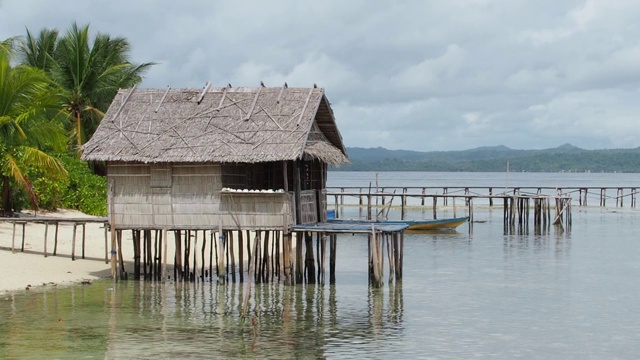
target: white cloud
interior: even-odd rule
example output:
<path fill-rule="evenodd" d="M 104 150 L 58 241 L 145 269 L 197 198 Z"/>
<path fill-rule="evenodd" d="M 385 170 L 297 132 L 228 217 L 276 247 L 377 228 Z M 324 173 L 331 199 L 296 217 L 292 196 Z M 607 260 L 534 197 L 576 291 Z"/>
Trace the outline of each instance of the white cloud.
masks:
<path fill-rule="evenodd" d="M 231 2 L 148 0 L 125 1 L 121 0 L 68 1 L 25 0 L 2 2 L 0 9 L 0 39 L 23 34 L 26 27 L 35 32 L 46 26 L 66 30 L 73 21 L 92 24 L 90 29 L 128 38 L 131 43 L 133 62 L 159 62 L 147 74 L 143 87 L 202 87 L 208 80 L 218 85 L 257 86 L 261 80 L 268 86 L 310 86 L 314 83 L 325 88 L 347 146 L 382 146 L 418 150 L 446 150 L 502 144 L 517 148 L 549 148 L 568 142 L 586 148 L 620 146 L 637 147 L 640 132 L 636 117 L 640 112 L 640 29 L 637 24 L 640 2 L 617 0 L 550 0 L 528 1 L 467 0 L 452 1 L 412 0 L 374 5 L 365 0 L 306 3 L 290 0 L 271 2 L 248 0 L 241 5 Z"/>

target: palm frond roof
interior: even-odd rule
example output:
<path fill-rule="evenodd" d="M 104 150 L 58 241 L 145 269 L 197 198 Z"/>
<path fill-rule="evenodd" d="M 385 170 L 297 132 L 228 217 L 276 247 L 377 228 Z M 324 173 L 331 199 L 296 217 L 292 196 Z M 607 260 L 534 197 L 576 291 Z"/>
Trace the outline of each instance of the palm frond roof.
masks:
<path fill-rule="evenodd" d="M 92 161 L 116 161 L 154 163 L 169 162 L 195 162 L 250 163 L 293 160 L 311 157 L 332 165 L 337 165 L 348 162 L 346 151 L 328 100 L 322 88 L 289 88 L 285 85 L 281 87 L 228 87 L 216 88 L 207 86 L 203 89 L 142 89 L 132 88 L 119 91 L 93 136 L 83 147 L 82 159 Z"/>

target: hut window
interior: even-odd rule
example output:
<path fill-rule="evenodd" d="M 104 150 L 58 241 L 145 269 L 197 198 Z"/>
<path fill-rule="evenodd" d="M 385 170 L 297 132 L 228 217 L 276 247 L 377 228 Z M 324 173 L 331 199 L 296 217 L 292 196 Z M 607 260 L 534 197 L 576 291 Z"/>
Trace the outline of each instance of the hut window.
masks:
<path fill-rule="evenodd" d="M 222 164 L 222 186 L 225 187 L 235 189 L 244 189 L 248 187 L 247 175 L 248 169 L 247 165 L 241 164 Z"/>
<path fill-rule="evenodd" d="M 171 164 L 151 164 L 150 171 L 150 184 L 152 188 L 167 188 L 172 186 L 172 169 Z"/>
<path fill-rule="evenodd" d="M 222 186 L 227 188 L 238 189 L 283 189 L 284 183 L 282 171 L 283 167 L 282 163 L 269 162 L 267 163 L 245 164 L 222 164 Z"/>

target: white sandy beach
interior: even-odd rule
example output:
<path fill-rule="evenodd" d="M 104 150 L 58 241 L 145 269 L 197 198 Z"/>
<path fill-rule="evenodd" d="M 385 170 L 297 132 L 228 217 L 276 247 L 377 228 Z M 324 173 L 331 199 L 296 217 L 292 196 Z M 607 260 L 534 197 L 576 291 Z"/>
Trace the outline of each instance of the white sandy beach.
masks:
<path fill-rule="evenodd" d="M 102 224 L 94 223 L 86 223 L 86 236 L 85 259 L 81 259 L 82 227 L 77 227 L 76 244 L 76 261 L 71 260 L 73 232 L 73 226 L 69 224 L 60 225 L 58 236 L 57 256 L 52 255 L 54 244 L 54 227 L 49 225 L 47 246 L 48 256 L 43 256 L 45 224 L 27 224 L 25 228 L 25 239 L 24 252 L 20 251 L 22 239 L 22 225 L 16 226 L 15 247 L 15 253 L 12 253 L 13 225 L 5 221 L 0 221 L 0 268 L 4 274 L 0 279 L 0 293 L 17 290 L 24 290 L 28 287 L 41 286 L 68 285 L 84 281 L 110 277 L 110 264 L 105 263 L 105 232 Z M 73 218 L 90 217 L 80 212 L 67 210 L 61 210 L 56 212 L 42 213 L 37 213 L 36 217 L 56 217 Z M 128 246 L 123 246 L 125 260 L 130 260 L 132 256 L 132 249 Z"/>
<path fill-rule="evenodd" d="M 64 222 L 59 226 L 58 235 L 57 255 L 53 256 L 55 233 L 55 226 L 50 225 L 47 232 L 47 257 L 44 256 L 45 240 L 45 225 L 40 223 L 28 223 L 25 227 L 25 239 L 24 252 L 21 252 L 22 238 L 22 225 L 16 225 L 14 243 L 13 224 L 9 221 L 0 221 L 0 270 L 6 275 L 0 278 L 0 293 L 27 290 L 32 287 L 43 286 L 71 285 L 102 278 L 111 278 L 111 265 L 105 261 L 105 230 L 102 223 L 86 223 L 85 245 L 85 259 L 81 259 L 82 251 L 82 227 L 78 226 L 76 232 L 75 260 L 71 260 L 73 239 L 73 224 Z M 133 251 L 131 231 L 124 231 L 122 237 L 122 250 L 126 271 L 133 271 Z M 69 210 L 60 210 L 56 212 L 37 213 L 35 217 L 50 217 L 72 219 L 92 217 L 77 211 Z M 168 256 L 172 259 L 175 252 L 175 243 L 173 236 L 169 236 L 167 247 Z M 173 274 L 173 261 L 168 261 L 166 273 Z M 107 233 L 107 250 L 110 250 L 110 233 Z M 211 242 L 208 241 L 206 254 L 210 252 Z M 22 215 L 32 217 L 33 213 L 29 212 Z M 238 248 L 233 252 L 238 259 Z M 11 252 L 13 241 L 15 251 Z"/>

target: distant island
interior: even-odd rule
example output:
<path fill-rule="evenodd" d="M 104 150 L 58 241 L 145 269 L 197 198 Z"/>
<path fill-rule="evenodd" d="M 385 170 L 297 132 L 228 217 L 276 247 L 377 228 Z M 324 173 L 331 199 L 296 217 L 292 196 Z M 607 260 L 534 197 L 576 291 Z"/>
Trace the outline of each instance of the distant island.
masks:
<path fill-rule="evenodd" d="M 423 152 L 403 150 L 389 150 L 381 147 L 373 148 L 362 148 L 356 147 L 346 148 L 351 163 L 330 170 L 337 171 L 432 171 L 455 172 L 505 172 L 509 163 L 509 171 L 522 172 L 611 172 L 640 173 L 640 148 L 628 149 L 615 149 L 587 150 L 568 144 L 555 148 L 536 150 L 517 150 L 504 146 L 482 147 L 460 151 L 439 151 Z"/>

